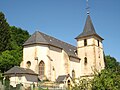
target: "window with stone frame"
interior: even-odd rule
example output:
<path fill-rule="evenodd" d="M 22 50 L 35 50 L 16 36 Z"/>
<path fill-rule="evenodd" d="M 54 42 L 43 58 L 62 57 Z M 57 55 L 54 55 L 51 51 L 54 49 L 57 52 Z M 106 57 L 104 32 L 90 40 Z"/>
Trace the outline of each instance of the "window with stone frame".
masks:
<path fill-rule="evenodd" d="M 84 39 L 84 46 L 87 46 L 87 39 Z"/>
<path fill-rule="evenodd" d="M 45 64 L 42 60 L 39 64 L 39 74 L 41 80 L 44 76 L 45 70 Z"/>

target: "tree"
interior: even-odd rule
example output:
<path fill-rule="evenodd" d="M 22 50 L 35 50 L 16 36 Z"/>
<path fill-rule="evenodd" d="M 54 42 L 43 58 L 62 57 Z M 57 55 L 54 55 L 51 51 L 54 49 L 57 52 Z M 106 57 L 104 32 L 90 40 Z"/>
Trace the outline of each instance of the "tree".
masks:
<path fill-rule="evenodd" d="M 0 60 L 0 69 L 2 73 L 3 73 L 8 70 L 14 66 L 19 66 L 22 60 L 23 48 L 22 46 L 24 42 L 28 39 L 30 35 L 29 34 L 27 31 L 23 30 L 20 28 L 14 27 L 16 26 L 12 26 L 8 28 L 10 28 L 10 32 L 11 38 L 10 39 L 11 43 L 10 41 L 11 49 L 12 50 L 6 50 L 2 52 L 1 51 Z"/>
<path fill-rule="evenodd" d="M 120 62 L 116 62 L 118 61 L 113 57 L 109 56 L 106 56 L 105 59 L 105 69 L 109 69 L 114 72 L 118 73 L 120 76 Z"/>
<path fill-rule="evenodd" d="M 11 49 L 6 50 L 2 52 L 1 51 L 0 58 L 0 69 L 2 73 L 3 73 L 8 70 L 14 66 L 19 66 L 22 60 L 23 48 L 22 46 L 24 42 L 28 39 L 30 35 L 29 34 L 27 31 L 23 30 L 20 28 L 18 28 L 14 26 L 10 26 L 9 29 L 10 27 L 9 31 L 10 29 L 10 36 L 11 36 L 10 40 L 11 42 L 10 43 Z"/>
<path fill-rule="evenodd" d="M 4 15 L 1 11 L 0 14 L 0 54 L 3 50 L 4 51 L 10 48 L 10 44 L 9 41 L 10 43 L 10 38 L 9 25 L 6 20 Z"/>
<path fill-rule="evenodd" d="M 90 90 L 91 88 L 91 80 L 89 79 L 79 79 L 81 78 L 77 79 L 74 83 L 74 87 L 73 85 L 72 90 Z"/>
<path fill-rule="evenodd" d="M 120 63 L 116 61 L 116 59 L 115 58 L 110 56 L 106 56 L 105 59 L 106 65 L 105 69 L 101 71 L 101 73 L 96 74 L 93 80 L 92 81 L 92 90 L 120 90 Z"/>
<path fill-rule="evenodd" d="M 105 63 L 106 65 L 105 69 L 100 72 L 97 72 L 96 70 L 94 78 L 90 80 L 88 79 L 80 79 L 76 80 L 79 82 L 75 82 L 73 87 L 72 90 L 120 90 L 120 63 L 118 62 L 117 61 L 114 57 L 109 56 L 105 56 Z"/>
<path fill-rule="evenodd" d="M 2 55 L 0 55 L 0 69 L 2 73 L 3 73 L 8 70 L 14 66 L 19 66 L 21 61 L 22 61 L 22 52 L 21 52 L 18 50 L 10 50 L 12 51 L 7 50 L 3 52 L 2 51 Z"/>
<path fill-rule="evenodd" d="M 108 70 L 104 69 L 106 70 L 102 70 L 102 72 L 98 75 L 95 76 L 92 83 L 92 90 L 119 90 L 120 88 L 120 84 L 119 86 L 120 80 L 120 75 L 118 75 L 110 70 L 111 69 Z"/>
<path fill-rule="evenodd" d="M 30 37 L 29 33 L 27 31 L 20 28 L 18 28 L 14 26 L 10 26 L 11 42 L 12 49 L 16 49 L 18 46 L 22 46 L 26 40 Z"/>

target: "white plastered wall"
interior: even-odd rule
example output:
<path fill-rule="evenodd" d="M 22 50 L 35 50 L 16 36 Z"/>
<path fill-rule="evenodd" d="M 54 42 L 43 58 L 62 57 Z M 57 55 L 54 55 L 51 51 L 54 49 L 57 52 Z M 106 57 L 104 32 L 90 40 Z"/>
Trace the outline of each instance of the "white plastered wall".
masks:
<path fill-rule="evenodd" d="M 80 60 L 75 58 L 69 58 L 71 59 L 70 62 L 70 76 L 72 76 L 72 70 L 76 71 L 75 72 L 75 78 L 79 78 L 80 76 Z"/>

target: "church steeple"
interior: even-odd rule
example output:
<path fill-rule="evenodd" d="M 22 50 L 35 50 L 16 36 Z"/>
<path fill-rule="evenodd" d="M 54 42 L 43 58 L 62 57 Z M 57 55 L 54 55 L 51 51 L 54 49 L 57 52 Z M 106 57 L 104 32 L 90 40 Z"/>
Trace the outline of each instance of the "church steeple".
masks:
<path fill-rule="evenodd" d="M 93 24 L 90 16 L 90 12 L 88 2 L 88 0 L 86 0 L 87 2 L 87 8 L 86 6 L 87 13 L 87 17 L 84 28 L 82 33 L 78 35 L 75 39 L 83 38 L 84 37 L 93 36 L 93 35 L 98 37 L 99 38 L 103 40 L 103 38 L 99 36 L 96 32 Z"/>
<path fill-rule="evenodd" d="M 84 28 L 82 33 L 78 35 L 75 39 L 77 39 L 77 47 L 78 57 L 81 58 L 80 65 L 81 76 L 85 76 L 87 77 L 89 75 L 94 75 L 94 70 L 101 71 L 103 68 L 104 70 L 104 62 L 103 47 L 102 42 L 103 38 L 99 36 L 96 32 L 90 16 L 90 12 L 88 4 L 88 0 L 86 0 L 87 2 L 87 16 Z"/>
<path fill-rule="evenodd" d="M 95 35 L 100 36 L 98 35 L 97 34 L 92 23 L 92 21 L 89 14 L 87 14 L 87 17 L 85 25 L 82 33 L 75 38 L 77 39 L 88 36 Z"/>
<path fill-rule="evenodd" d="M 96 32 L 92 22 L 91 18 L 89 14 L 87 14 L 87 17 L 84 28 L 82 33 L 78 35 L 75 39 L 77 39 L 90 36 L 96 36 L 102 40 L 103 40 L 103 38 L 99 36 Z"/>

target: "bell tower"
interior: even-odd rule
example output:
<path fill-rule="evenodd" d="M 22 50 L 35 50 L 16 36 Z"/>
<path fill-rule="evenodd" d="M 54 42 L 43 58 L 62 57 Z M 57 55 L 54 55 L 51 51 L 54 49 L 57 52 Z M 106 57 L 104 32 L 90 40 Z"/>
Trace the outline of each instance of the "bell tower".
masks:
<path fill-rule="evenodd" d="M 81 58 L 80 65 L 80 76 L 90 77 L 93 76 L 93 75 L 95 71 L 99 71 L 99 72 L 103 69 L 104 69 L 105 66 L 104 61 L 103 46 L 102 44 L 103 38 L 98 35 L 95 30 L 91 19 L 89 11 L 88 2 L 87 3 L 87 17 L 84 28 L 82 33 L 75 38 L 77 41 L 77 47 L 78 57 Z"/>

